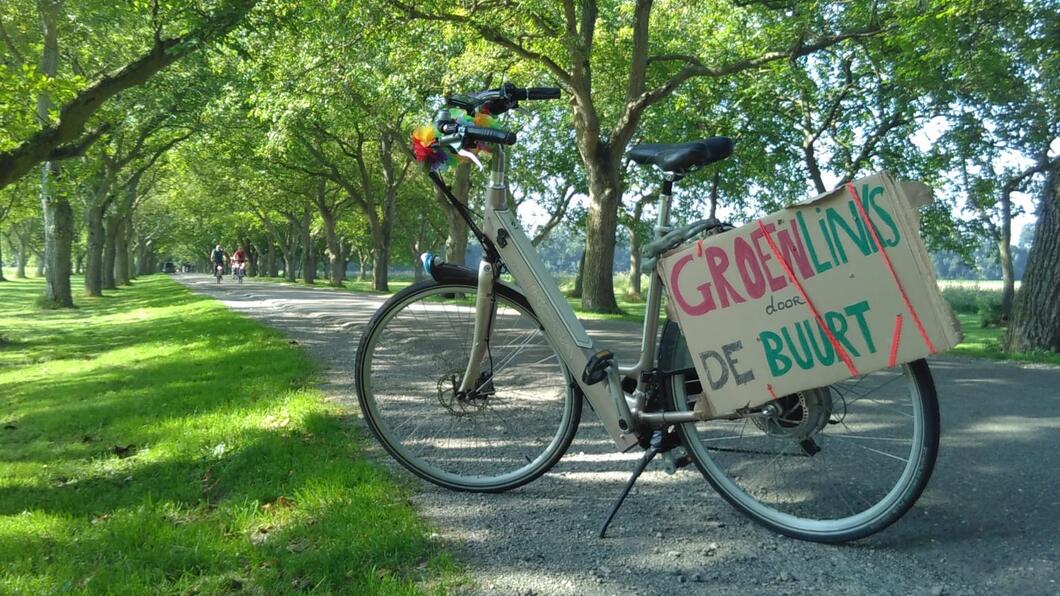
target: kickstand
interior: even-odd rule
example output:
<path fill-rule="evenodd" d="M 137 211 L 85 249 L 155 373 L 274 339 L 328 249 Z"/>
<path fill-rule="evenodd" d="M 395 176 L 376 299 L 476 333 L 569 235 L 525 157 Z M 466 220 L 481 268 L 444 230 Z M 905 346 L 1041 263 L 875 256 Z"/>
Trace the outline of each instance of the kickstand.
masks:
<path fill-rule="evenodd" d="M 650 445 L 643 455 L 623 489 L 613 504 L 609 513 L 598 534 L 598 538 L 604 538 L 607 529 L 635 483 L 647 466 L 657 454 L 663 450 L 660 447 L 664 436 L 661 430 L 655 430 L 651 439 Z"/>

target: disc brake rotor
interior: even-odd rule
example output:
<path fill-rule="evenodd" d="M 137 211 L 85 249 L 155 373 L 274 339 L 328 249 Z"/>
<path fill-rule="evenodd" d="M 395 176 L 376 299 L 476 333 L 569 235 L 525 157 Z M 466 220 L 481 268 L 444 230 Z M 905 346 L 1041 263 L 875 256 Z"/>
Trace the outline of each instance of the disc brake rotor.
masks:
<path fill-rule="evenodd" d="M 437 389 L 438 401 L 451 415 L 461 417 L 477 414 L 485 409 L 495 392 L 492 380 L 488 379 L 484 372 L 480 377 L 474 390 L 462 395 L 458 390 L 463 371 L 443 374 L 437 381 Z"/>

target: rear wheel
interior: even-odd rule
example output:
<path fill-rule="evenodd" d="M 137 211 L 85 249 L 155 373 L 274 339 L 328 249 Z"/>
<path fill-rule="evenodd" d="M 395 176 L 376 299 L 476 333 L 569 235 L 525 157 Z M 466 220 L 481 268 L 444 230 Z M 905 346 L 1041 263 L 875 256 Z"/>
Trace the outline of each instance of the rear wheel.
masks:
<path fill-rule="evenodd" d="M 573 381 L 522 295 L 509 288 L 498 285 L 496 314 L 488 354 L 484 356 L 476 389 L 463 396 L 458 389 L 470 356 L 474 325 L 476 287 L 467 283 L 439 283 L 432 280 L 414 285 L 394 295 L 373 317 L 359 344 L 356 366 L 356 384 L 363 415 L 378 440 L 399 463 L 427 480 L 454 490 L 498 492 L 515 488 L 540 476 L 559 460 L 573 439 L 581 415 L 581 400 L 573 388 Z"/>
<path fill-rule="evenodd" d="M 939 444 L 939 414 L 934 384 L 926 360 L 917 361 L 833 384 L 777 398 L 777 414 L 769 418 L 689 423 L 678 426 L 686 450 L 710 484 L 733 506 L 762 525 L 794 538 L 822 542 L 841 542 L 859 539 L 884 529 L 907 512 L 923 492 L 932 472 Z M 687 412 L 704 395 L 694 372 L 670 378 L 669 387 L 674 409 Z"/>

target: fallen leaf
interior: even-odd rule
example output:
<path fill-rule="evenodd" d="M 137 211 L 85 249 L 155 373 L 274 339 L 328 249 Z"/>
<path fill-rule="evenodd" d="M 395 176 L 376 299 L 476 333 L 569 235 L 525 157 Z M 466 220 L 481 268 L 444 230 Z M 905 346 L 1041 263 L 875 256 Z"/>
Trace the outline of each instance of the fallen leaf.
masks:
<path fill-rule="evenodd" d="M 108 521 L 112 516 L 109 514 L 105 514 L 98 516 L 94 516 L 90 521 L 91 524 L 94 525 Z"/>
<path fill-rule="evenodd" d="M 290 543 L 286 546 L 286 550 L 292 553 L 299 553 L 305 551 L 308 545 L 305 541 L 295 541 Z"/>
<path fill-rule="evenodd" d="M 295 503 L 293 500 L 281 495 L 271 502 L 262 505 L 262 510 L 267 511 L 277 509 L 292 507 Z"/>
<path fill-rule="evenodd" d="M 281 417 L 273 416 L 269 415 L 263 421 L 263 425 L 265 429 L 285 428 L 289 425 L 290 421 L 289 415 L 285 415 Z"/>
<path fill-rule="evenodd" d="M 253 545 L 257 545 L 261 544 L 267 540 L 270 532 L 274 527 L 270 525 L 260 527 L 252 533 L 250 539 Z"/>
<path fill-rule="evenodd" d="M 136 447 L 133 443 L 125 446 L 116 445 L 111 448 L 112 453 L 120 458 L 126 458 L 131 456 L 135 454 Z"/>
<path fill-rule="evenodd" d="M 91 436 L 86 434 L 82 436 L 81 441 L 83 443 L 90 443 L 94 440 Z"/>

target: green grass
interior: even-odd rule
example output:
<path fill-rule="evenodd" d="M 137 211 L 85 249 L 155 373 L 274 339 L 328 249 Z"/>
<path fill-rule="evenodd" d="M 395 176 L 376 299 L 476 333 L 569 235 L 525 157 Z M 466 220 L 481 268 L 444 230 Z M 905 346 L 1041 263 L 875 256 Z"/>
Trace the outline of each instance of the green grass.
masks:
<path fill-rule="evenodd" d="M 363 442 L 349 415 L 307 385 L 312 368 L 305 354 L 271 330 L 233 313 L 212 300 L 193 295 L 164 276 L 152 276 L 102 299 L 79 298 L 77 311 L 41 311 L 32 306 L 42 287 L 41 279 L 0 283 L 0 388 L 0 593 L 293 593 L 297 592 L 377 594 L 436 592 L 463 580 L 461 573 L 428 537 L 430 529 L 414 515 L 405 488 L 396 486 L 381 468 L 363 460 Z"/>
<path fill-rule="evenodd" d="M 964 338 L 962 342 L 949 351 L 950 354 L 980 358 L 1060 365 L 1060 354 L 1051 352 L 1008 353 L 1002 349 L 1006 328 L 997 326 L 983 327 L 979 314 L 956 313 L 960 323 Z"/>

